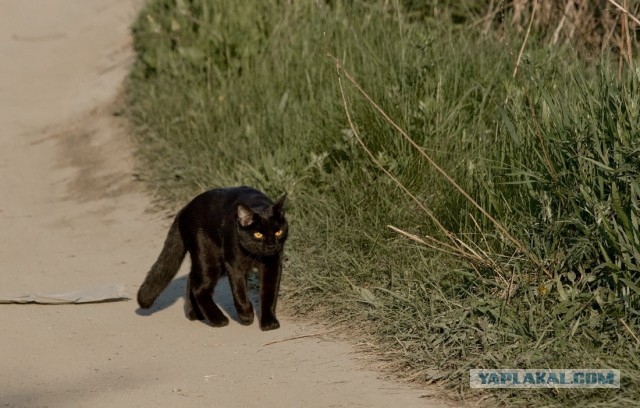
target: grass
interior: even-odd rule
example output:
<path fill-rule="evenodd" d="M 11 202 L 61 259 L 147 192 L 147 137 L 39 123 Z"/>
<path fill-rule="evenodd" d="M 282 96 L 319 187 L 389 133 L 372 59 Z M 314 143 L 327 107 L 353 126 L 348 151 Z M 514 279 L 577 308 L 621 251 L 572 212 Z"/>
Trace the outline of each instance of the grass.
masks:
<path fill-rule="evenodd" d="M 385 2 L 333 2 L 331 6 L 310 2 L 265 1 L 253 8 L 226 0 L 152 0 L 135 25 L 137 61 L 127 87 L 130 115 L 136 127 L 142 176 L 168 206 L 178 207 L 199 191 L 222 185 L 252 184 L 275 197 L 285 189 L 290 197 L 288 212 L 292 231 L 287 252 L 284 303 L 297 313 L 360 334 L 396 376 L 420 382 L 439 382 L 461 399 L 487 398 L 487 404 L 538 405 L 632 406 L 640 397 L 639 319 L 640 303 L 640 181 L 640 70 L 630 68 L 619 71 L 605 56 L 599 64 L 584 64 L 570 50 L 547 47 L 531 35 L 515 78 L 512 73 L 524 34 L 516 36 L 520 41 L 500 41 L 477 30 L 427 18 L 415 19 Z M 532 390 L 480 392 L 468 388 L 468 368 L 621 368 L 621 390 Z M 476 200 L 475 206 L 460 190 Z"/>

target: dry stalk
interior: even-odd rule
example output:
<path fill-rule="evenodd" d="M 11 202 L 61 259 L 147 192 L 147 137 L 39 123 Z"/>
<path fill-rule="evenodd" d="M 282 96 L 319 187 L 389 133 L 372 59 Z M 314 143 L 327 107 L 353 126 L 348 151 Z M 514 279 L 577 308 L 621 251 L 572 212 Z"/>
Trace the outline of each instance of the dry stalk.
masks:
<path fill-rule="evenodd" d="M 559 37 L 561 31 L 567 18 L 567 16 L 573 4 L 571 1 L 567 1 L 565 8 L 560 21 L 555 31 L 554 32 L 552 39 L 552 44 L 557 44 Z"/>
<path fill-rule="evenodd" d="M 269 342 L 263 344 L 262 347 L 267 346 L 284 342 L 300 339 L 320 336 L 331 333 L 336 331 L 338 329 L 333 329 L 331 330 L 327 330 L 319 332 L 299 335 L 286 338 Z"/>
<path fill-rule="evenodd" d="M 411 198 L 429 217 L 448 238 L 455 244 L 456 242 L 454 234 L 446 229 L 437 219 L 430 210 L 426 208 L 422 202 L 417 197 L 392 174 L 377 160 L 375 156 L 368 148 L 360 136 L 351 118 L 347 102 L 342 83 L 340 74 L 338 77 L 338 82 L 347 119 L 351 130 L 355 138 L 358 143 L 369 157 L 371 161 L 389 177 L 397 185 L 401 188 L 403 192 Z M 338 72 L 343 69 L 338 59 L 328 54 L 326 54 L 335 60 Z"/>
<path fill-rule="evenodd" d="M 387 225 L 388 228 L 426 247 L 445 253 L 465 258 L 471 262 L 479 264 L 483 266 L 488 266 L 489 261 L 476 253 L 472 252 L 470 253 L 442 242 L 430 236 L 424 238 L 436 243 L 435 244 L 428 242 L 417 236 L 392 225 Z"/>
<path fill-rule="evenodd" d="M 628 65 L 631 65 L 633 61 L 632 48 L 630 33 L 629 23 L 628 22 L 630 14 L 625 13 L 623 17 L 623 23 L 622 27 L 623 33 L 622 33 L 625 39 L 626 45 L 626 53 L 627 61 Z M 627 0 L 625 0 L 624 3 L 625 8 L 628 8 Z"/>
<path fill-rule="evenodd" d="M 635 340 L 638 344 L 639 346 L 640 344 L 640 340 L 638 337 L 627 324 L 622 318 L 619 318 L 619 320 L 623 325 L 625 328 L 629 333 Z"/>
<path fill-rule="evenodd" d="M 627 16 L 633 20 L 636 24 L 640 25 L 640 20 L 634 16 L 631 12 L 629 12 L 627 8 L 622 6 L 615 1 L 613 0 L 606 0 L 621 11 Z M 625 4 L 626 6 L 626 2 L 625 0 Z"/>
<path fill-rule="evenodd" d="M 533 8 L 530 20 L 527 29 L 524 41 L 520 49 L 516 64 L 514 69 L 512 77 L 515 78 L 519 67 L 524 50 L 530 34 L 531 29 L 535 16 L 538 6 L 538 1 L 534 0 Z"/>
<path fill-rule="evenodd" d="M 338 81 L 348 122 L 358 142 L 373 162 L 391 178 L 394 182 L 400 186 L 403 191 L 413 199 L 446 234 L 455 243 L 454 235 L 447 230 L 440 224 L 432 213 L 423 206 L 411 192 L 380 164 L 364 143 L 357 132 L 350 115 L 347 102 L 342 83 L 342 79 L 341 72 L 345 76 L 374 109 L 378 111 L 390 125 L 400 133 L 427 161 L 435 169 L 451 184 L 474 206 L 488 219 L 493 223 L 496 228 L 532 262 L 539 268 L 543 268 L 543 263 L 532 253 L 499 222 L 482 207 L 446 172 L 398 125 L 387 114 L 362 88 L 349 72 L 345 69 L 337 58 L 329 53 L 327 56 L 334 60 L 338 74 Z M 544 273 L 551 277 L 549 271 L 543 269 Z"/>

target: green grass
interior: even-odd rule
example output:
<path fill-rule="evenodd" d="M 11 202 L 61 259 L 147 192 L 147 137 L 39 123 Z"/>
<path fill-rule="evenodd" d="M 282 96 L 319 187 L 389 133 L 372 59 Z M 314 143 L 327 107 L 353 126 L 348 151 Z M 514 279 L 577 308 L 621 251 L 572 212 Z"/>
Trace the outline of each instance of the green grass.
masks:
<path fill-rule="evenodd" d="M 628 68 L 619 80 L 605 61 L 588 68 L 567 50 L 553 49 L 531 42 L 515 79 L 511 75 L 522 38 L 506 42 L 481 36 L 474 28 L 448 25 L 431 19 L 417 21 L 380 2 L 334 2 L 331 7 L 309 2 L 266 1 L 251 7 L 224 0 L 152 0 L 135 25 L 137 60 L 127 87 L 130 116 L 135 124 L 142 175 L 166 205 L 177 208 L 198 192 L 217 186 L 249 184 L 274 196 L 288 190 L 290 228 L 283 303 L 292 311 L 360 335 L 387 364 L 392 375 L 420 382 L 438 381 L 461 398 L 490 397 L 488 404 L 630 406 L 640 399 L 640 366 L 638 332 L 640 325 L 640 124 L 640 71 Z M 468 388 L 468 368 L 621 368 L 624 383 L 620 390 L 585 390 L 477 392 Z M 327 53 L 337 57 L 364 90 L 417 144 L 514 237 L 512 241 L 425 160 L 356 89 Z M 388 225 L 453 246 L 453 254 L 430 248 L 389 229 Z M 407 188 L 455 238 L 453 242 L 397 183 Z M 338 82 L 340 74 L 354 129 L 349 126 Z M 359 135 L 376 160 L 371 159 L 357 141 Z"/>

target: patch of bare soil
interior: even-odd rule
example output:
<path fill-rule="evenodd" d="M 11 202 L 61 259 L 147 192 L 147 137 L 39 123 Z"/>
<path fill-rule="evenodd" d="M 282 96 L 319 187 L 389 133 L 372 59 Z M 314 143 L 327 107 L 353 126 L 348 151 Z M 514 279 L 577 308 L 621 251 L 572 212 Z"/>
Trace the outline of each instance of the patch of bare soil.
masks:
<path fill-rule="evenodd" d="M 123 283 L 133 296 L 160 249 L 170 220 L 149 212 L 149 198 L 134 178 L 134 163 L 122 118 L 114 116 L 119 93 L 132 58 L 129 27 L 142 5 L 140 0 L 2 0 L 0 10 L 0 294 L 71 291 L 106 283 Z M 134 301 L 72 305 L 0 305 L 0 406 L 21 407 L 422 407 L 446 406 L 424 395 L 431 393 L 383 381 L 374 372 L 363 370 L 349 345 L 311 334 L 323 330 L 281 317 L 282 329 L 262 333 L 256 325 L 245 327 L 234 321 L 221 330 L 187 320 L 183 315 L 184 268 L 150 313 L 140 313 Z M 215 298 L 234 317 L 228 290 L 223 282 Z"/>

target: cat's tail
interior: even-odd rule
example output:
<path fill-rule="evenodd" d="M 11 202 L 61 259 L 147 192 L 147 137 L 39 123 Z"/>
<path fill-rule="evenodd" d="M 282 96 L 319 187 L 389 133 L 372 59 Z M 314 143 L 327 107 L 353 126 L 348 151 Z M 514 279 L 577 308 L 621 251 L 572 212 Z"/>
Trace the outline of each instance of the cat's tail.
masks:
<path fill-rule="evenodd" d="M 187 251 L 179 230 L 179 222 L 180 214 L 178 214 L 172 224 L 167 235 L 163 248 L 158 258 L 149 271 L 137 294 L 137 301 L 141 308 L 146 309 L 150 308 L 162 291 L 166 288 L 177 273 L 181 265 Z"/>

